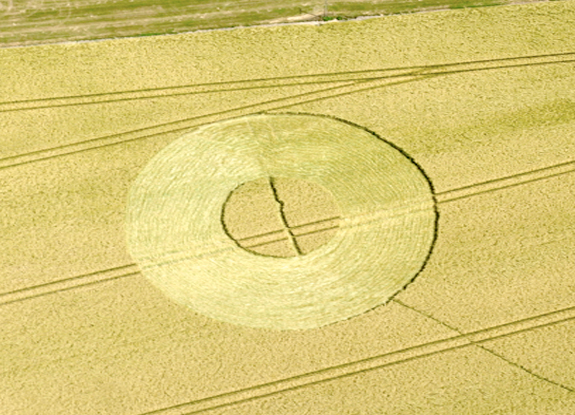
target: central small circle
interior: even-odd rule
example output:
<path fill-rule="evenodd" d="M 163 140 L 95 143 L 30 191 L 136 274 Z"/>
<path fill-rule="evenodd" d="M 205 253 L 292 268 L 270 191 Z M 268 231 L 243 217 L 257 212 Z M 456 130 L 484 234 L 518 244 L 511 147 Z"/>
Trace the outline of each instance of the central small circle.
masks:
<path fill-rule="evenodd" d="M 230 193 L 223 207 L 222 214 L 222 221 L 224 229 L 230 238 L 242 248 L 254 254 L 284 258 L 305 255 L 323 245 L 333 238 L 339 227 L 340 212 L 334 197 L 327 189 L 320 185 L 306 180 L 281 177 L 265 177 L 239 185 Z"/>

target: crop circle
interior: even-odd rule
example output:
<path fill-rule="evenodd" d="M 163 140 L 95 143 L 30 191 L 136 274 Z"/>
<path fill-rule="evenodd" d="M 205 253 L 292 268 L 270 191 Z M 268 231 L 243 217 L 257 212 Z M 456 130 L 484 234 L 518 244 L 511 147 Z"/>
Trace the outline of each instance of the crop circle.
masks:
<path fill-rule="evenodd" d="M 173 300 L 209 317 L 230 323 L 270 329 L 310 329 L 348 319 L 385 303 L 414 279 L 426 262 L 435 239 L 437 214 L 431 185 L 422 171 L 406 154 L 373 133 L 350 123 L 329 117 L 304 114 L 256 114 L 202 126 L 180 137 L 157 154 L 142 170 L 130 189 L 126 221 L 128 249 L 146 278 Z M 332 219 L 335 227 L 329 238 L 300 255 L 269 254 L 245 250 L 230 233 L 225 207 L 237 189 L 260 183 L 277 192 L 268 201 L 276 222 L 261 225 L 248 218 L 239 223 L 255 235 L 278 230 L 282 220 L 285 232 L 297 225 Z M 295 188 L 303 186 L 324 190 L 325 201 L 332 198 L 333 204 L 325 203 L 319 209 L 291 208 L 298 205 Z"/>

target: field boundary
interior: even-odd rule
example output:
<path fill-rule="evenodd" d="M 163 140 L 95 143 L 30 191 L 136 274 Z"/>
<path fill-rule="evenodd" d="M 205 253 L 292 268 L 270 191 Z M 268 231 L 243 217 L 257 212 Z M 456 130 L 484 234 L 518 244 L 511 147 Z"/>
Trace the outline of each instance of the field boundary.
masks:
<path fill-rule="evenodd" d="M 97 41 L 139 37 L 190 33 L 258 27 L 267 27 L 304 24 L 319 25 L 343 21 L 370 19 L 396 15 L 436 12 L 459 9 L 515 5 L 568 0 L 443 0 L 438 4 L 437 0 L 421 0 L 417 2 L 392 2 L 315 0 L 305 3 L 283 0 L 281 4 L 270 1 L 253 2 L 216 0 L 208 4 L 197 2 L 192 4 L 170 3 L 166 2 L 162 5 L 152 5 L 146 0 L 118 0 L 88 1 L 78 4 L 62 1 L 29 0 L 18 2 L 11 0 L 0 0 L 0 48 L 28 47 L 41 45 Z"/>

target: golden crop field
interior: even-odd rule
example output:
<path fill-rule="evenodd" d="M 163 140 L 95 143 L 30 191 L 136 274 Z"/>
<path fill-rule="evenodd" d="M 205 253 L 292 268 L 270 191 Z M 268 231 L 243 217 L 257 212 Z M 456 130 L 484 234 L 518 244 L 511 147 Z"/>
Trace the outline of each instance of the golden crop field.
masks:
<path fill-rule="evenodd" d="M 562 1 L 427 13 L 311 25 L 265 27 L 3 49 L 0 54 L 0 414 L 120 414 L 125 415 L 244 414 L 538 414 L 569 415 L 575 413 L 575 284 L 573 280 L 575 231 L 575 1 Z M 385 262 L 374 247 L 377 234 L 361 231 L 354 219 L 390 202 L 427 215 L 415 226 L 372 211 L 390 236 L 382 247 L 386 255 L 398 255 L 402 278 L 375 299 L 338 309 L 337 296 L 366 295 L 381 276 L 373 266 L 363 279 L 349 282 L 350 291 L 335 290 L 329 301 L 319 303 L 327 283 L 301 295 L 292 280 L 281 282 L 298 295 L 288 298 L 277 292 L 273 276 L 290 274 L 289 260 L 304 285 L 306 264 L 341 245 L 363 267 L 362 255 Z M 172 245 L 191 247 L 187 230 L 204 230 L 209 249 L 224 249 L 256 236 L 247 253 L 237 246 L 237 280 L 216 267 L 233 257 L 222 255 L 198 269 L 198 298 L 185 272 L 163 267 L 163 256 Z M 248 280 L 269 287 L 270 301 L 251 294 Z M 308 310 L 288 320 L 283 314 L 292 300 Z M 226 206 L 221 218 L 212 211 L 201 204 L 208 198 Z M 337 257 L 325 278 L 340 284 Z M 305 167 L 311 183 L 297 182 L 297 172 Z M 249 273 L 263 264 L 278 274 Z M 380 156 L 374 135 L 390 146 Z M 226 302 L 224 291 L 243 295 Z M 339 152 L 330 152 L 330 130 Z M 221 220 L 229 237 L 213 227 Z M 264 239 L 281 231 L 285 239 Z M 377 203 L 364 196 L 371 187 Z M 161 235 L 162 226 L 169 222 L 171 232 Z M 179 274 L 152 273 L 155 267 Z M 213 286 L 217 305 L 206 290 Z M 429 199 L 437 216 L 433 226 Z M 197 310 L 179 304 L 191 300 Z M 413 282 L 405 279 L 420 267 Z M 261 320 L 269 310 L 271 324 Z"/>

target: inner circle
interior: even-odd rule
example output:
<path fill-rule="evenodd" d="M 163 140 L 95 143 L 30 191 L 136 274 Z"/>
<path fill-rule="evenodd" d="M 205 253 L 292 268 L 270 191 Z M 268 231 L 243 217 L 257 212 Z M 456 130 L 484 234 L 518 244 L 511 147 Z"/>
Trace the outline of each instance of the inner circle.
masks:
<path fill-rule="evenodd" d="M 323 186 L 306 180 L 282 177 L 265 177 L 239 185 L 230 193 L 223 207 L 222 214 L 222 222 L 225 232 L 240 247 L 253 254 L 285 258 L 305 255 L 323 245 L 333 238 L 339 227 L 340 211 L 333 195 Z"/>

